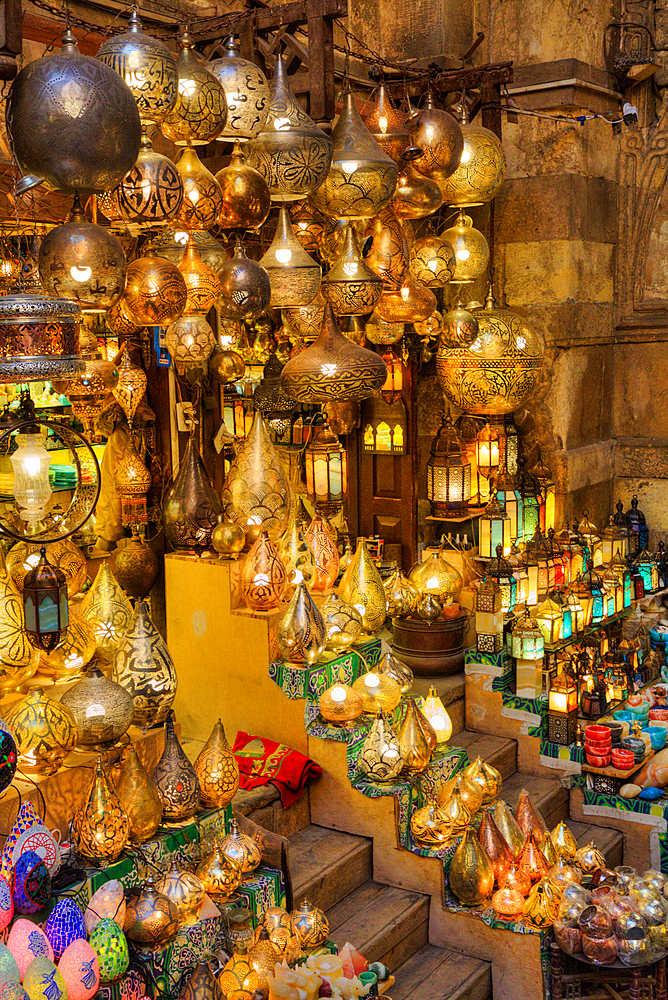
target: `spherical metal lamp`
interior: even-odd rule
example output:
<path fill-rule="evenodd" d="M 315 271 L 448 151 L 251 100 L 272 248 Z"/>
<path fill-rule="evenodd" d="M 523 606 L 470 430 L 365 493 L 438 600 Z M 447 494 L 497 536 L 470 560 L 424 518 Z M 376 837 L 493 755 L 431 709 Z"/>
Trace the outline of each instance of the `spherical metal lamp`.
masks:
<path fill-rule="evenodd" d="M 130 315 L 138 326 L 166 326 L 175 321 L 182 314 L 187 298 L 187 290 L 183 276 L 176 265 L 161 257 L 145 256 L 131 262 L 127 268 L 124 298 Z"/>
<path fill-rule="evenodd" d="M 486 239 L 482 233 L 473 227 L 472 219 L 460 210 L 455 225 L 445 230 L 441 235 L 451 246 L 454 252 L 455 260 L 455 266 L 454 273 L 451 279 L 452 283 L 466 284 L 471 283 L 485 273 L 489 260 L 489 246 Z"/>
<path fill-rule="evenodd" d="M 180 52 L 176 61 L 178 77 L 177 99 L 174 107 L 161 122 L 162 134 L 177 145 L 205 145 L 217 138 L 223 131 L 227 117 L 227 108 L 224 91 L 220 82 L 201 62 L 195 49 L 193 39 L 186 27 L 179 36 Z"/>
<path fill-rule="evenodd" d="M 495 133 L 479 124 L 469 123 L 465 105 L 461 126 L 464 144 L 460 162 L 455 171 L 446 179 L 440 183 L 443 201 L 450 206 L 468 206 L 477 205 L 491 201 L 497 194 L 505 180 L 506 172 L 506 159 L 501 142 Z"/>
<path fill-rule="evenodd" d="M 166 156 L 154 150 L 147 136 L 143 134 L 140 150 L 134 165 L 111 195 L 111 203 L 116 208 L 119 219 L 124 223 L 148 227 L 161 225 L 175 217 L 181 206 L 184 194 L 183 180 L 173 161 Z"/>
<path fill-rule="evenodd" d="M 223 318 L 233 320 L 249 319 L 258 316 L 268 307 L 271 297 L 271 288 L 269 276 L 261 265 L 247 257 L 241 240 L 237 239 L 234 256 L 224 263 L 218 272 L 218 277 L 221 289 L 217 302 L 217 308 Z"/>
<path fill-rule="evenodd" d="M 218 215 L 218 225 L 225 229 L 259 229 L 266 219 L 271 207 L 271 198 L 267 183 L 262 174 L 246 163 L 241 143 L 237 140 L 234 146 L 229 165 L 221 169 L 215 176 L 222 194 L 222 205 Z"/>
<path fill-rule="evenodd" d="M 225 93 L 227 112 L 227 119 L 222 133 L 217 137 L 219 141 L 234 142 L 246 142 L 260 133 L 264 127 L 269 109 L 270 95 L 269 86 L 265 76 L 255 63 L 242 58 L 234 36 L 230 36 L 226 43 L 224 56 L 209 63 L 208 69 L 220 82 Z"/>
<path fill-rule="evenodd" d="M 413 278 L 430 288 L 441 288 L 453 278 L 456 268 L 455 254 L 450 244 L 443 238 L 431 233 L 415 241 L 411 246 L 410 250 L 409 269 Z"/>
<path fill-rule="evenodd" d="M 424 107 L 411 122 L 411 141 L 414 146 L 422 149 L 423 153 L 413 161 L 417 170 L 441 184 L 455 171 L 460 162 L 464 143 L 461 127 L 453 116 L 437 108 L 430 91 L 427 95 Z"/>

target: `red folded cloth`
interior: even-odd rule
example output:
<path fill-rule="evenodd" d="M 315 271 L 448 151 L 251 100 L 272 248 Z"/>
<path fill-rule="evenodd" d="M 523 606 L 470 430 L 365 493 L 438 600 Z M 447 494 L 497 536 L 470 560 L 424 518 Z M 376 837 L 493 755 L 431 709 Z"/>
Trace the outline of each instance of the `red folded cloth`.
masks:
<path fill-rule="evenodd" d="M 283 807 L 288 807 L 296 801 L 309 781 L 320 776 L 322 768 L 309 758 L 295 750 L 269 739 L 250 735 L 244 732 L 238 732 L 233 748 L 233 752 L 237 760 L 240 773 L 240 788 L 249 789 L 270 783 L 275 784 L 279 791 Z"/>

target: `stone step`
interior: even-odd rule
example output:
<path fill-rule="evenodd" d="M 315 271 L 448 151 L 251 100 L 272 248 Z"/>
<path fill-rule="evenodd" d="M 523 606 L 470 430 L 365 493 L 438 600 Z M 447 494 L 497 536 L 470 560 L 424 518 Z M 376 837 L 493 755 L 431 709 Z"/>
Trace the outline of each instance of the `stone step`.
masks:
<path fill-rule="evenodd" d="M 313 904 L 327 911 L 371 878 L 373 871 L 373 845 L 370 839 L 359 837 L 313 825 L 309 826 L 290 837 L 289 859 L 292 878 L 295 907 L 306 897 Z"/>
<path fill-rule="evenodd" d="M 406 962 L 428 942 L 429 897 L 418 893 L 381 884 L 372 880 L 368 880 L 329 910 L 327 914 L 330 925 L 329 938 L 341 948 L 349 940 L 370 962 L 381 961 L 393 971 Z"/>
<path fill-rule="evenodd" d="M 414 997 L 420 1000 L 491 1000 L 492 994 L 491 968 L 490 963 L 426 944 L 400 967 L 393 971 L 397 980 L 391 991 L 393 1000 L 410 1000 Z"/>
<path fill-rule="evenodd" d="M 517 771 L 517 744 L 515 740 L 503 737 L 499 737 L 461 730 L 460 732 L 455 733 L 450 741 L 451 746 L 465 749 L 471 762 L 479 757 L 495 767 L 501 774 L 504 781 Z"/>
<path fill-rule="evenodd" d="M 298 800 L 286 809 L 282 805 L 278 789 L 274 784 L 267 784 L 251 789 L 239 789 L 232 800 L 233 811 L 242 814 L 265 829 L 288 838 L 308 826 L 310 822 L 309 799 L 309 788 L 305 788 Z"/>
<path fill-rule="evenodd" d="M 541 813 L 549 830 L 553 829 L 561 820 L 567 821 L 569 814 L 569 793 L 559 780 L 517 772 L 502 782 L 501 797 L 515 810 L 521 790 L 526 788 L 532 803 Z"/>
<path fill-rule="evenodd" d="M 587 846 L 592 840 L 605 856 L 607 868 L 612 868 L 623 863 L 624 839 L 622 834 L 615 830 L 576 822 L 568 820 L 568 825 L 576 839 L 579 847 Z"/>

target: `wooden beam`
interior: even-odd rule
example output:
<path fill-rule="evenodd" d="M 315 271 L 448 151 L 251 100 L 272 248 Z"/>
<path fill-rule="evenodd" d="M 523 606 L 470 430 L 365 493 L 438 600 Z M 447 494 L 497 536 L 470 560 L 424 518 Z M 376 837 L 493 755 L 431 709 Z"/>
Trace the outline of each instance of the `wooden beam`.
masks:
<path fill-rule="evenodd" d="M 240 33 L 243 25 L 251 21 L 257 33 L 275 30 L 285 25 L 296 26 L 308 23 L 311 18 L 324 17 L 334 18 L 347 16 L 348 10 L 347 0 L 298 0 L 283 5 L 255 10 L 252 15 L 233 13 L 220 18 L 216 26 L 208 31 L 196 34 L 197 42 L 213 41 L 232 33 Z"/>
<path fill-rule="evenodd" d="M 317 124 L 329 126 L 335 110 L 333 31 L 333 18 L 329 16 L 314 16 L 308 17 L 310 99 L 309 110 L 310 115 Z"/>
<path fill-rule="evenodd" d="M 446 93 L 465 90 L 470 91 L 480 90 L 484 83 L 497 86 L 513 82 L 513 65 L 511 61 L 497 64 L 488 64 L 477 67 L 464 67 L 459 69 L 447 70 L 430 77 L 396 82 L 386 82 L 390 95 L 396 98 L 402 98 L 407 91 L 412 96 L 418 96 L 430 89 Z"/>

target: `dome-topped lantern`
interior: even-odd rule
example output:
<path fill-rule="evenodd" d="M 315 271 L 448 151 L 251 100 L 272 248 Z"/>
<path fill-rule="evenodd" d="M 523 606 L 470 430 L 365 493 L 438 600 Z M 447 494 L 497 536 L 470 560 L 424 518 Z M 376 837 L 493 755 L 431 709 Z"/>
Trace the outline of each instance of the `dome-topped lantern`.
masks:
<path fill-rule="evenodd" d="M 256 64 L 241 57 L 240 50 L 233 35 L 229 37 L 225 46 L 224 56 L 209 63 L 208 69 L 220 82 L 225 93 L 227 109 L 227 119 L 222 133 L 217 137 L 219 141 L 232 142 L 246 142 L 259 134 L 263 129 L 269 109 L 270 97 L 269 86 L 265 76 Z"/>
<path fill-rule="evenodd" d="M 378 144 L 362 120 L 355 105 L 352 93 L 348 92 L 344 98 L 342 111 L 332 134 L 333 148 L 332 163 L 326 178 L 312 196 L 313 204 L 326 215 L 334 218 L 361 219 L 374 217 L 384 208 L 388 206 L 395 190 L 398 173 L 397 165 Z"/>
<path fill-rule="evenodd" d="M 20 166 L 26 175 L 19 183 L 20 192 L 42 183 L 51 189 L 106 192 L 119 184 L 136 160 L 141 136 L 140 119 L 132 91 L 108 66 L 79 52 L 73 33 L 69 29 L 64 33 L 61 52 L 50 54 L 27 64 L 13 81 L 6 107 L 7 132 Z"/>
<path fill-rule="evenodd" d="M 319 263 L 307 253 L 298 241 L 294 233 L 287 207 L 282 205 L 279 214 L 278 222 L 273 241 L 259 262 L 268 274 L 271 286 L 271 308 L 294 307 L 306 305 L 314 299 L 320 286 L 321 270 Z"/>
<path fill-rule="evenodd" d="M 419 172 L 441 184 L 454 173 L 460 162 L 464 146 L 464 141 L 460 125 L 453 116 L 437 108 L 434 102 L 432 93 L 428 92 L 423 108 L 412 122 L 411 139 L 413 145 L 422 149 L 424 153 L 414 160 L 414 166 Z"/>
<path fill-rule="evenodd" d="M 178 94 L 178 74 L 175 59 L 166 45 L 145 33 L 135 7 L 131 12 L 128 30 L 122 34 L 111 37 L 99 48 L 97 58 L 121 76 L 133 94 L 142 123 L 161 123 L 175 106 Z"/>
<path fill-rule="evenodd" d="M 386 85 L 382 82 L 378 89 L 376 101 L 372 110 L 364 119 L 364 123 L 374 139 L 388 155 L 400 165 L 402 161 L 404 153 L 410 145 L 410 137 L 406 124 L 406 114 L 394 108 L 391 103 Z"/>
<path fill-rule="evenodd" d="M 469 123 L 466 106 L 464 105 L 461 126 L 464 144 L 459 166 L 447 179 L 440 184 L 444 202 L 451 206 L 468 206 L 477 205 L 491 201 L 497 194 L 505 180 L 506 172 L 506 158 L 500 140 L 495 133 L 481 125 Z"/>
<path fill-rule="evenodd" d="M 193 39 L 186 27 L 179 36 L 180 52 L 176 61 L 178 76 L 178 94 L 174 108 L 162 121 L 161 132 L 176 145 L 205 145 L 217 138 L 223 131 L 228 116 L 224 90 L 219 80 L 201 62 L 195 49 Z"/>
<path fill-rule="evenodd" d="M 175 217 L 183 202 L 184 190 L 183 180 L 174 162 L 166 156 L 154 150 L 148 137 L 143 134 L 140 150 L 135 164 L 123 179 L 120 185 L 110 196 L 122 222 L 149 228 L 163 225 Z"/>
<path fill-rule="evenodd" d="M 323 295 L 331 305 L 335 314 L 348 316 L 365 315 L 372 311 L 382 293 L 383 281 L 366 263 L 360 253 L 353 224 L 347 223 L 344 246 L 341 254 L 322 282 Z"/>

